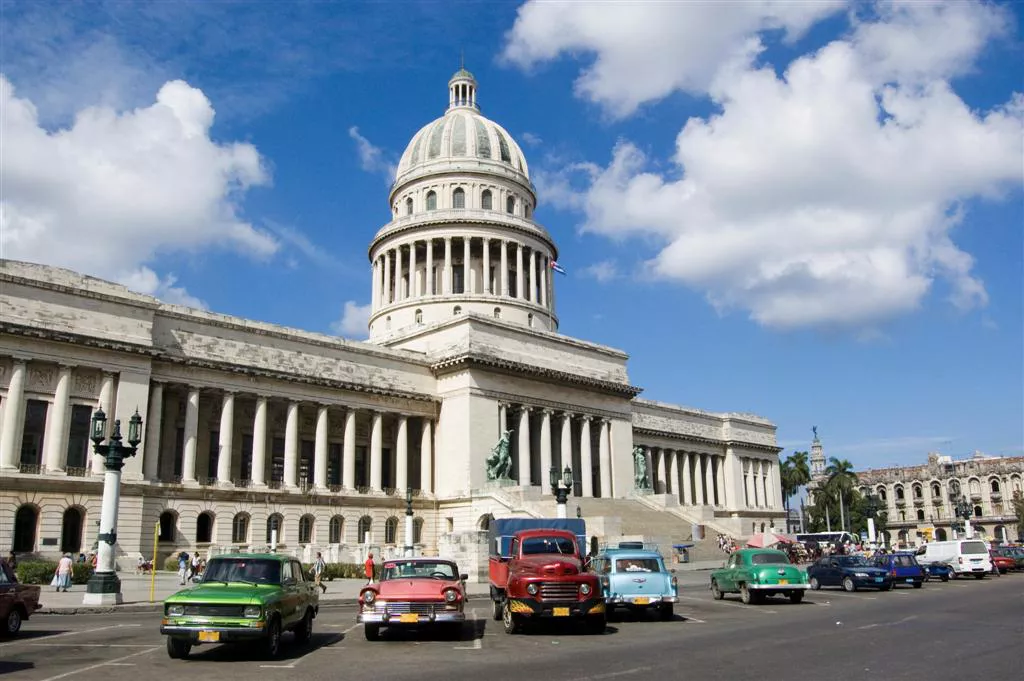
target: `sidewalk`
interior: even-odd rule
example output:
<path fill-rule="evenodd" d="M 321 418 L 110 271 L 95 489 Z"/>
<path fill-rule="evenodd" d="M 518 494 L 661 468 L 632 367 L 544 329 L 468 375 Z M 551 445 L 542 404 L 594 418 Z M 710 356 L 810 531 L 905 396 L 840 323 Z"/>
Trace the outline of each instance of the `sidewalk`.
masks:
<path fill-rule="evenodd" d="M 48 585 L 43 585 L 40 599 L 42 607 L 36 614 L 88 614 L 122 612 L 159 612 L 162 608 L 162 601 L 176 592 L 189 586 L 180 587 L 177 573 L 157 572 L 155 581 L 154 602 L 150 602 L 150 576 L 119 573 L 124 603 L 116 606 L 99 606 L 83 605 L 82 601 L 86 590 L 86 585 L 75 585 L 67 592 L 56 592 Z M 337 579 L 324 582 L 328 591 L 321 594 L 319 600 L 322 607 L 330 607 L 355 603 L 360 589 L 366 582 L 362 579 Z M 466 588 L 469 596 L 488 595 L 488 584 L 468 583 Z"/>

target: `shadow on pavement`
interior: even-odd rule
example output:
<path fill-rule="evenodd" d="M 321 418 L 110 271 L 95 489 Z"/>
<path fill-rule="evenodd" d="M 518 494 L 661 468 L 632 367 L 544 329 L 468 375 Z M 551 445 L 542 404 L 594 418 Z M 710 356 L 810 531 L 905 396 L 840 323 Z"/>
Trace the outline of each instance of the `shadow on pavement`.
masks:
<path fill-rule="evenodd" d="M 280 654 L 271 660 L 264 656 L 261 642 L 255 642 L 232 644 L 213 644 L 193 647 L 188 659 L 209 662 L 263 661 L 285 662 L 303 657 L 317 650 L 343 641 L 345 637 L 343 633 L 319 633 L 313 632 L 309 644 L 303 645 L 295 642 L 294 637 L 287 634 L 282 635 Z"/>
<path fill-rule="evenodd" d="M 4 661 L 0 660 L 0 675 L 9 674 L 36 668 L 33 662 L 8 661 Z"/>
<path fill-rule="evenodd" d="M 72 630 L 66 629 L 32 629 L 22 628 L 15 637 L 7 638 L 0 637 L 0 643 L 23 642 L 66 633 Z"/>

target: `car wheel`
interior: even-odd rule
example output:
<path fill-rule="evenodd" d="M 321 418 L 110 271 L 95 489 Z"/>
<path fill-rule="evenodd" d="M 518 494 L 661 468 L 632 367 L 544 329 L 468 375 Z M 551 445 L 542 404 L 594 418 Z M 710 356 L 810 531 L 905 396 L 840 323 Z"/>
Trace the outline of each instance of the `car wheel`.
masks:
<path fill-rule="evenodd" d="M 492 600 L 492 617 L 494 621 L 501 621 L 503 616 L 502 611 L 503 613 L 502 600 Z"/>
<path fill-rule="evenodd" d="M 189 654 L 192 646 L 189 641 L 182 639 L 168 636 L 166 644 L 168 656 L 172 659 L 185 659 Z"/>
<path fill-rule="evenodd" d="M 882 590 L 889 591 L 893 590 L 895 586 L 894 582 L 890 582 L 890 583 L 883 587 Z"/>
<path fill-rule="evenodd" d="M 669 603 L 670 604 L 663 604 L 660 608 L 660 617 L 662 621 L 671 621 L 674 617 L 674 609 L 673 604 Z"/>
<path fill-rule="evenodd" d="M 502 618 L 503 628 L 506 634 L 515 634 L 520 633 L 522 629 L 522 625 L 519 617 L 512 613 L 510 606 L 510 602 L 506 599 L 503 604 L 502 613 Z"/>
<path fill-rule="evenodd" d="M 4 623 L 3 633 L 7 636 L 15 636 L 19 631 L 22 624 L 22 616 L 20 611 L 17 607 L 13 607 L 9 612 Z"/>
<path fill-rule="evenodd" d="M 848 592 L 852 592 L 856 591 L 856 586 L 851 577 L 846 577 L 843 581 L 843 589 Z"/>
<path fill-rule="evenodd" d="M 942 575 L 940 578 L 942 582 L 947 582 L 950 580 L 950 576 L 948 575 Z"/>
<path fill-rule="evenodd" d="M 821 589 L 821 585 L 817 577 L 811 577 L 809 583 L 811 589 L 816 591 Z"/>
<path fill-rule="evenodd" d="M 922 588 L 923 586 L 923 581 L 915 581 L 912 586 L 916 589 Z"/>
<path fill-rule="evenodd" d="M 605 632 L 607 623 L 605 615 L 601 614 L 602 615 L 588 615 L 586 618 L 586 623 L 585 625 L 587 633 L 593 635 L 600 635 Z"/>
<path fill-rule="evenodd" d="M 745 583 L 740 586 L 740 592 L 741 600 L 744 604 L 751 605 L 754 601 L 754 595 L 749 589 Z"/>
<path fill-rule="evenodd" d="M 789 598 L 790 602 L 794 604 L 798 604 L 802 602 L 804 596 L 804 592 L 800 590 L 796 590 L 789 593 Z"/>
<path fill-rule="evenodd" d="M 264 647 L 265 656 L 270 659 L 274 659 L 280 654 L 281 636 L 281 626 L 280 621 L 276 616 L 268 623 Z"/>
<path fill-rule="evenodd" d="M 301 622 L 294 631 L 296 640 L 299 643 L 305 644 L 309 642 L 312 636 L 313 624 L 313 612 L 308 608 Z"/>
<path fill-rule="evenodd" d="M 711 584 L 711 590 L 714 600 L 723 600 L 724 594 L 720 588 L 716 580 L 712 579 Z"/>
<path fill-rule="evenodd" d="M 364 636 L 367 641 L 375 641 L 379 640 L 380 634 L 380 625 L 375 623 L 371 624 L 369 623 L 364 625 Z"/>

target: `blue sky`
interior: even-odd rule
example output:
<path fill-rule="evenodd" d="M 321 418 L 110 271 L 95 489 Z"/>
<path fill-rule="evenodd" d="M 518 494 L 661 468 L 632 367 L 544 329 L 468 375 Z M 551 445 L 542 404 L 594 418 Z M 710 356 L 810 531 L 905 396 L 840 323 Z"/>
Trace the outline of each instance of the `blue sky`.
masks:
<path fill-rule="evenodd" d="M 1 61 L 6 122 L 1 248 L 4 256 L 73 267 L 173 301 L 296 327 L 351 336 L 370 294 L 366 245 L 388 218 L 388 173 L 416 129 L 442 114 L 460 51 L 478 80 L 482 111 L 515 135 L 528 158 L 541 201 L 536 216 L 556 238 L 568 276 L 556 278 L 562 332 L 629 351 L 631 380 L 650 398 L 718 411 L 749 411 L 774 419 L 785 454 L 809 447 L 811 425 L 817 425 L 828 452 L 862 467 L 922 462 L 930 449 L 962 457 L 975 450 L 1019 456 L 1024 442 L 1024 240 L 1020 6 L 1007 3 L 764 3 L 760 4 L 412 3 L 49 3 L 3 1 Z"/>

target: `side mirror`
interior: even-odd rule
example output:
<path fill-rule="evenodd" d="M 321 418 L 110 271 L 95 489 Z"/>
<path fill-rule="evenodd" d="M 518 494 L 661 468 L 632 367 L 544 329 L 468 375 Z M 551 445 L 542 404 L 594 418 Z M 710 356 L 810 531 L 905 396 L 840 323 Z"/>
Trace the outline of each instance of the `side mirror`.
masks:
<path fill-rule="evenodd" d="M 467 573 L 463 573 L 461 574 L 460 575 L 460 580 L 464 582 L 468 580 L 468 575 Z"/>

